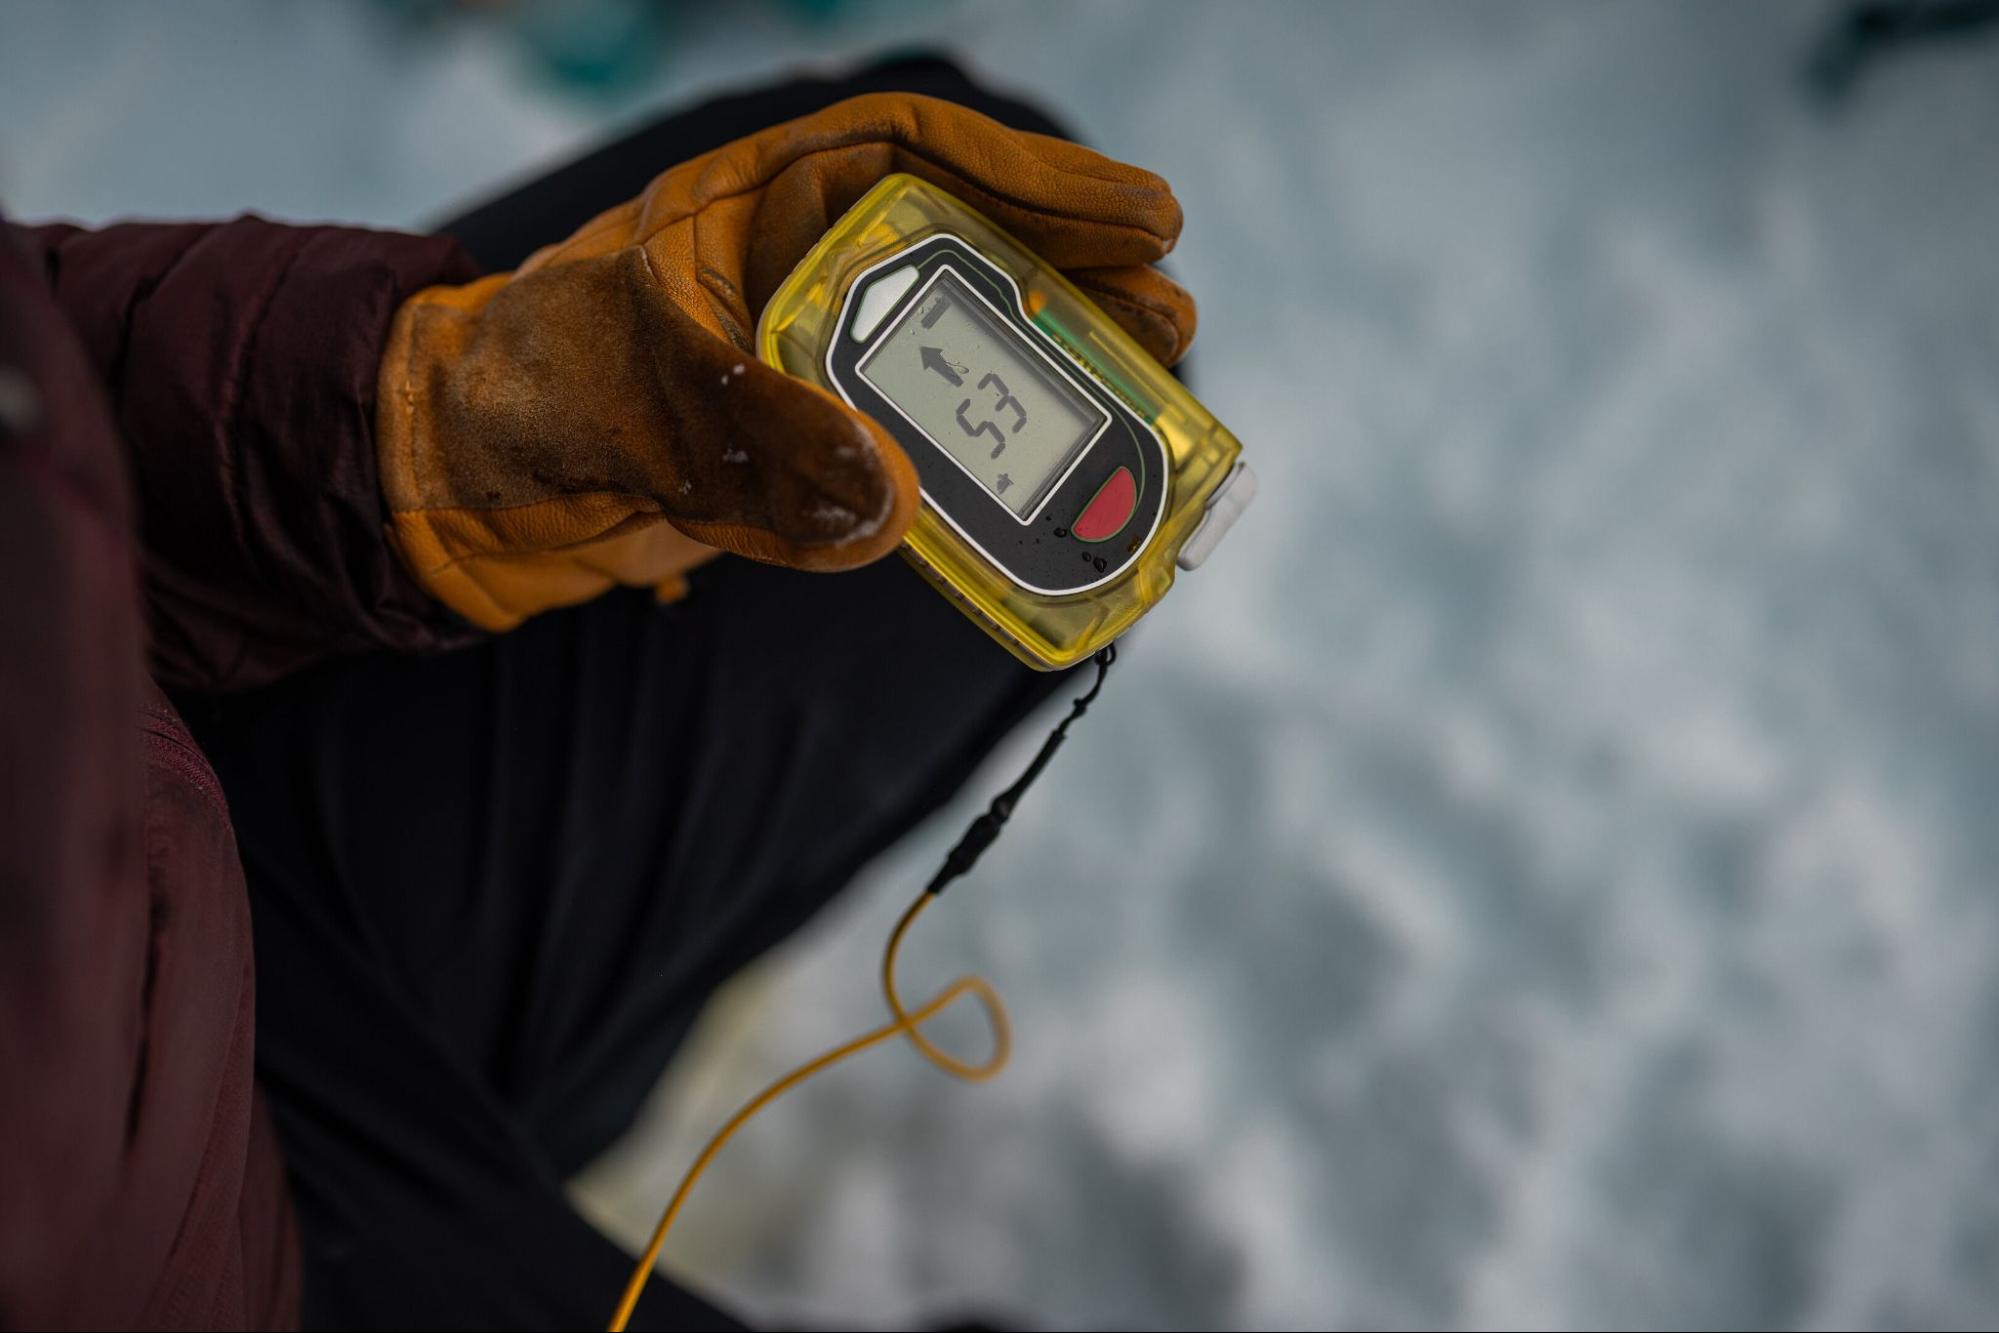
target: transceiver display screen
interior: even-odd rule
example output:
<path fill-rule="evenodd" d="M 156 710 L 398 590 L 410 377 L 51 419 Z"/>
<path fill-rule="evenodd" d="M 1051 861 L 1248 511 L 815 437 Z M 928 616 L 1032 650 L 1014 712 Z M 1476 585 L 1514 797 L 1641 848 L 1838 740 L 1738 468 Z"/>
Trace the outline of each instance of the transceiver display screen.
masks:
<path fill-rule="evenodd" d="M 986 305 L 967 285 L 948 269 L 942 271 L 858 363 L 860 374 L 1020 519 L 1028 518 L 1077 456 L 1108 425 L 1108 416 Z"/>

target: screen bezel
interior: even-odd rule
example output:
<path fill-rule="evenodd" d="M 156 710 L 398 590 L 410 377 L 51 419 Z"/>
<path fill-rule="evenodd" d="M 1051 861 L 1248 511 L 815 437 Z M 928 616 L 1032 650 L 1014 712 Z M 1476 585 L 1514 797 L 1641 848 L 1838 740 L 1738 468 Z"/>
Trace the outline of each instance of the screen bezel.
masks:
<path fill-rule="evenodd" d="M 841 275 L 839 301 L 821 353 L 824 383 L 849 406 L 873 418 L 907 450 L 919 473 L 924 507 L 1017 592 L 1053 600 L 1080 598 L 1126 577 L 1155 538 L 1166 515 L 1173 483 L 1172 461 L 1165 442 L 1153 425 L 1091 370 L 1088 358 L 1032 321 L 1017 277 L 954 231 L 940 229 L 884 247 L 857 272 Z M 899 415 L 870 383 L 853 373 L 853 365 L 883 319 L 891 319 L 908 295 L 898 292 L 878 315 L 868 315 L 868 298 L 881 278 L 906 265 L 925 275 L 947 261 L 957 264 L 959 272 L 1030 339 L 1044 340 L 1059 364 L 1068 361 L 1087 392 L 1114 417 L 1111 427 L 1081 455 L 1074 469 L 1058 484 L 1036 523 L 1023 524 L 925 435 Z M 1059 521 L 1058 508 L 1071 498 L 1084 505 L 1089 482 L 1106 480 L 1118 466 L 1129 466 L 1139 483 L 1138 514 L 1143 533 L 1102 545 L 1077 542 Z M 1094 569 L 1079 581 L 1067 573 L 1072 554 Z M 866 319 L 867 336 L 854 331 Z"/>

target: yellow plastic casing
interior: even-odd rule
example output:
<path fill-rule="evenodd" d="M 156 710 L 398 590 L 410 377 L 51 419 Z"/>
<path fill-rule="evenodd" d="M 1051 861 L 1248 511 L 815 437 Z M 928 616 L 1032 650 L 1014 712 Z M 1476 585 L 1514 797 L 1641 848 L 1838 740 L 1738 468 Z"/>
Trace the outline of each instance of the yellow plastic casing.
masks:
<path fill-rule="evenodd" d="M 1116 639 L 1171 589 L 1179 550 L 1201 521 L 1209 498 L 1232 470 L 1241 445 L 1172 375 L 1072 284 L 984 216 L 949 194 L 907 174 L 889 175 L 850 209 L 803 259 L 766 305 L 758 326 L 758 353 L 765 362 L 840 395 L 827 370 L 828 350 L 852 279 L 897 253 L 943 232 L 964 241 L 1012 278 L 1020 294 L 1023 315 L 1073 361 L 1126 403 L 1159 436 L 1168 458 L 1169 486 L 1161 519 L 1148 544 L 1118 579 L 1080 594 L 1052 596 L 1024 590 L 962 538 L 925 497 L 902 550 L 912 564 L 1023 662 L 1046 671 L 1074 665 Z"/>

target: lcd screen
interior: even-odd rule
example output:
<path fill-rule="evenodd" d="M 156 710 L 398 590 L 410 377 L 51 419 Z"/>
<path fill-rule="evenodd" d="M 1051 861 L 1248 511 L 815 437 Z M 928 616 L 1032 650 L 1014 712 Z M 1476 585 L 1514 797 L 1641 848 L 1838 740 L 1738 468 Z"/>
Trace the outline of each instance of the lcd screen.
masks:
<path fill-rule="evenodd" d="M 1109 421 L 1105 413 L 1064 378 L 948 269 L 942 271 L 859 363 L 859 373 L 1012 512 L 1025 520 L 1079 453 Z"/>

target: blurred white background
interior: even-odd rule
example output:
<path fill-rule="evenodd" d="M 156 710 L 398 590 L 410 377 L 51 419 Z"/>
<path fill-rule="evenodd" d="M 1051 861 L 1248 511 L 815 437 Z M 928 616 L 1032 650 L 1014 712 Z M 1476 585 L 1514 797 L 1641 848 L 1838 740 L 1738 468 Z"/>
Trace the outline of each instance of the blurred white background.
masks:
<path fill-rule="evenodd" d="M 1999 31 L 1890 53 L 1836 100 L 1813 96 L 1806 72 L 1840 6 L 891 3 L 542 6 L 413 20 L 426 5 L 9 3 L 0 9 L 0 201 L 18 218 L 269 214 L 417 227 L 663 107 L 892 48 L 939 47 L 1175 183 L 1189 218 L 1175 270 L 1202 302 L 1195 388 L 1245 442 L 1265 485 L 1251 516 L 1133 640 L 1110 689 L 971 882 L 926 921 L 908 962 L 912 989 L 973 966 L 1000 984 L 1017 1018 L 1018 1061 L 999 1083 L 970 1090 L 891 1050 L 824 1078 L 750 1130 L 702 1185 L 668 1252 L 669 1269 L 759 1318 L 883 1324 L 972 1309 L 1057 1326 L 1971 1327 L 1999 1323 Z M 719 1003 L 633 1139 L 578 1185 L 585 1209 L 635 1245 L 693 1150 L 734 1103 L 783 1067 L 879 1017 L 873 970 L 886 926 L 970 812 L 1033 748 L 1024 734 L 955 807 Z M 556 74 L 534 50 L 636 24 Z"/>

